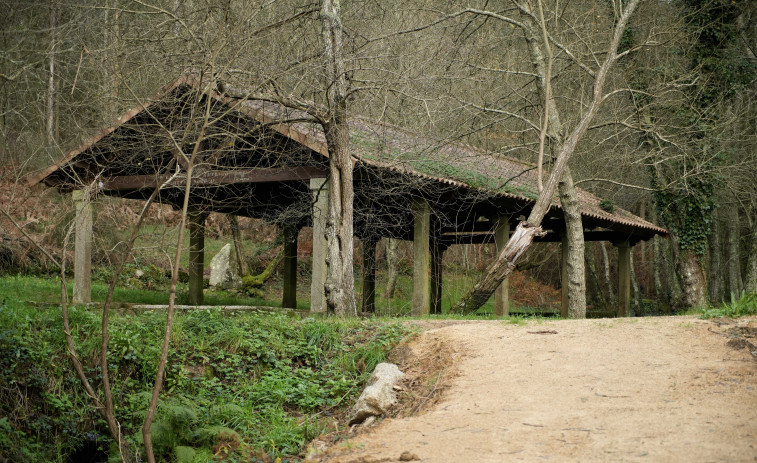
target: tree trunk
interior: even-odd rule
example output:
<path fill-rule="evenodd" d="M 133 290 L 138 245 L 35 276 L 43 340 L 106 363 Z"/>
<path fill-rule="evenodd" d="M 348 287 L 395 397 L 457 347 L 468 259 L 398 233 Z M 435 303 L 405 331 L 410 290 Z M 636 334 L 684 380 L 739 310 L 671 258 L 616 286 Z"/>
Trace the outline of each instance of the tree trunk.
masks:
<path fill-rule="evenodd" d="M 569 318 L 581 319 L 586 317 L 586 283 L 584 259 L 585 246 L 579 202 L 569 169 L 566 168 L 563 178 L 559 185 L 559 194 L 566 224 L 567 252 L 567 259 L 566 263 L 567 271 L 568 299 L 568 314 Z"/>
<path fill-rule="evenodd" d="M 711 233 L 709 237 L 709 269 L 708 273 L 709 285 L 709 297 L 711 303 L 721 303 L 724 299 L 724 290 L 725 282 L 723 277 L 724 273 L 723 264 L 723 252 L 721 238 L 722 229 L 719 222 L 717 213 L 714 213 L 711 228 Z"/>
<path fill-rule="evenodd" d="M 665 265 L 665 285 L 668 289 L 667 294 L 667 299 L 671 307 L 681 305 L 684 291 L 679 275 L 678 263 L 680 258 L 679 254 L 677 241 L 671 232 L 670 238 L 666 242 L 664 253 L 663 265 Z"/>
<path fill-rule="evenodd" d="M 56 57 L 58 42 L 57 24 L 58 14 L 58 5 L 56 0 L 50 0 L 49 22 L 50 32 L 50 51 L 48 61 L 48 84 L 46 100 L 46 125 L 45 129 L 48 147 L 48 149 L 52 149 L 55 144 L 56 98 L 56 80 L 55 76 L 56 70 Z"/>
<path fill-rule="evenodd" d="M 631 316 L 638 314 L 641 306 L 642 298 L 638 280 L 635 273 L 633 252 L 633 248 L 630 257 L 630 273 L 633 295 L 632 308 L 633 306 L 634 310 L 631 314 Z"/>
<path fill-rule="evenodd" d="M 587 290 L 591 285 L 591 291 L 588 293 L 593 295 L 591 299 L 592 304 L 595 306 L 609 307 L 609 301 L 606 299 L 596 266 L 595 257 L 597 252 L 585 252 L 584 256 L 585 258 L 585 263 L 590 277 L 587 281 Z"/>
<path fill-rule="evenodd" d="M 354 288 L 353 255 L 353 168 L 349 144 L 349 128 L 347 124 L 347 104 L 348 84 L 346 78 L 343 51 L 342 27 L 339 0 L 323 0 L 321 14 L 323 29 L 327 98 L 330 113 L 328 119 L 322 123 L 329 152 L 329 179 L 330 189 L 328 217 L 326 231 L 328 246 L 326 263 L 327 273 L 325 287 L 327 310 L 339 316 L 357 316 Z"/>
<path fill-rule="evenodd" d="M 237 215 L 230 214 L 227 216 L 230 225 L 237 263 L 238 265 L 238 270 L 240 277 L 248 274 L 249 272 L 240 231 L 238 219 Z"/>
<path fill-rule="evenodd" d="M 682 303 L 685 308 L 694 308 L 706 305 L 706 280 L 703 268 L 695 254 L 689 250 L 680 250 L 678 247 L 678 241 L 674 234 L 670 234 L 674 242 L 672 248 L 677 250 L 675 259 L 678 278 L 681 284 L 683 294 Z"/>
<path fill-rule="evenodd" d="M 610 268 L 609 255 L 606 248 L 607 244 L 603 241 L 604 242 L 600 242 L 600 247 L 602 259 L 603 270 L 604 286 L 609 304 L 614 308 L 616 298 L 614 288 L 612 281 L 610 272 Z"/>
<path fill-rule="evenodd" d="M 747 272 L 744 287 L 745 291 L 753 293 L 757 293 L 757 223 L 755 223 L 750 236 L 750 251 L 748 255 L 747 266 Z"/>
<path fill-rule="evenodd" d="M 539 194 L 526 221 L 519 223 L 507 244 L 497 258 L 484 272 L 480 279 L 466 296 L 461 299 L 450 311 L 468 313 L 476 310 L 487 301 L 502 282 L 512 271 L 523 254 L 530 246 L 535 236 L 542 235 L 541 223 L 550 207 L 559 182 L 566 171 L 568 161 L 594 118 L 604 97 L 603 87 L 610 68 L 617 58 L 617 48 L 628 21 L 638 5 L 639 0 L 630 0 L 617 21 L 607 55 L 594 76 L 592 97 L 577 125 L 561 145 L 551 173 Z"/>
<path fill-rule="evenodd" d="M 385 250 L 387 270 L 387 281 L 384 295 L 385 299 L 392 299 L 394 296 L 398 272 L 398 252 L 397 252 L 399 240 L 392 238 L 387 238 L 385 241 Z"/>
<path fill-rule="evenodd" d="M 728 289 L 732 297 L 739 297 L 743 287 L 741 276 L 740 253 L 740 228 L 739 211 L 737 206 L 734 205 L 727 208 L 728 212 L 726 221 L 728 256 Z"/>
<path fill-rule="evenodd" d="M 567 286 L 567 316 L 571 318 L 585 318 L 586 310 L 586 282 L 584 262 L 585 247 L 580 207 L 570 171 L 566 164 L 564 176 L 560 179 L 558 190 L 566 224 L 567 254 L 565 261 L 567 281 L 562 283 Z M 546 25 L 541 13 L 537 22 L 535 13 L 532 15 L 522 15 L 524 22 L 524 31 L 533 68 L 537 76 L 536 83 L 540 96 L 544 102 L 543 106 L 544 110 L 542 129 L 540 135 L 539 166 L 540 172 L 546 134 L 548 134 L 551 148 L 564 142 L 564 131 L 556 101 L 551 92 L 551 78 L 552 56 L 551 47 L 546 36 Z M 521 6 L 522 10 L 530 10 L 531 6 L 530 2 L 524 2 Z M 538 178 L 538 184 L 540 190 L 542 178 Z M 543 41 L 537 40 L 540 35 Z"/>
<path fill-rule="evenodd" d="M 660 247 L 660 238 L 656 236 L 652 239 L 653 255 L 653 274 L 655 293 L 655 297 L 659 300 L 663 299 L 665 292 L 663 289 L 661 271 L 662 273 L 662 265 L 663 259 Z"/>
<path fill-rule="evenodd" d="M 375 299 L 376 267 L 376 250 L 378 240 L 373 237 L 363 239 L 363 274 L 362 311 L 365 313 L 375 313 Z"/>

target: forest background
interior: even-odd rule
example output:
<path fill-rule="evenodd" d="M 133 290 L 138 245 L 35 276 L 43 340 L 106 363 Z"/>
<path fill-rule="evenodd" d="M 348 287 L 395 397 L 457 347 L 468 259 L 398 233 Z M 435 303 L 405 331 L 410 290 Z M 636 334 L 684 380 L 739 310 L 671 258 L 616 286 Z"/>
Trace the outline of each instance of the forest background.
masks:
<path fill-rule="evenodd" d="M 598 67 L 608 55 L 613 29 L 629 2 L 600 0 L 583 2 L 513 1 L 496 10 L 486 0 L 461 6 L 435 1 L 401 2 L 354 1 L 341 3 L 297 1 L 260 2 L 195 0 L 104 0 L 85 4 L 52 0 L 45 2 L 2 2 L 0 72 L 0 159 L 2 180 L 0 250 L 3 272 L 44 272 L 71 258 L 63 243 L 74 212 L 69 200 L 53 191 L 23 187 L 25 176 L 55 162 L 128 109 L 142 103 L 168 81 L 187 72 L 203 74 L 218 88 L 238 86 L 298 108 L 312 109 L 320 104 L 429 134 L 441 140 L 464 142 L 496 154 L 536 162 L 543 157 L 545 172 L 549 172 L 561 142 L 589 107 Z M 569 181 L 564 179 L 559 196 L 570 197 L 571 183 L 604 198 L 606 207 L 620 206 L 669 229 L 670 239 L 657 238 L 634 248 L 633 294 L 635 314 L 670 313 L 757 292 L 757 84 L 757 9 L 752 1 L 682 0 L 678 1 L 642 1 L 630 17 L 617 49 L 618 57 L 606 77 L 606 96 L 569 162 Z M 136 260 L 133 251 L 122 252 L 123 224 L 136 224 L 139 206 L 125 201 L 103 199 L 97 213 L 95 262 L 105 269 Z M 582 309 L 613 307 L 616 264 L 606 244 L 580 244 L 574 266 L 588 292 Z M 559 284 L 557 247 L 540 245 L 521 266 L 531 281 L 555 287 Z M 447 262 L 481 272 L 493 256 L 493 245 L 473 252 L 458 250 Z M 244 221 L 247 238 L 276 245 L 276 229 Z M 142 262 L 155 267 L 164 278 L 174 263 L 169 255 L 172 243 Z M 340 55 L 331 69 L 323 36 L 330 28 L 340 31 Z M 182 220 L 169 210 L 158 209 L 147 219 L 154 225 L 176 228 Z M 46 256 L 29 243 L 11 221 L 53 252 Z M 210 222 L 222 236 L 230 231 L 218 216 Z M 272 254 L 250 262 L 262 271 Z M 322 6 L 336 3 L 336 16 Z"/>

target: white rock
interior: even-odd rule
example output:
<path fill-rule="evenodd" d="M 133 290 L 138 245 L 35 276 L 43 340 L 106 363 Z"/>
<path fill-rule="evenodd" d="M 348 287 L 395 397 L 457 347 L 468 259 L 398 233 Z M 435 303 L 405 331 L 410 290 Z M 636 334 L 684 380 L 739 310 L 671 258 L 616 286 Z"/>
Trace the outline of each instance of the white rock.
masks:
<path fill-rule="evenodd" d="M 228 288 L 232 288 L 239 285 L 240 281 L 231 264 L 231 244 L 227 244 L 212 258 L 210 265 L 210 277 L 209 282 L 210 286 L 221 289 Z"/>
<path fill-rule="evenodd" d="M 397 402 L 396 396 L 394 388 L 395 384 L 405 376 L 395 364 L 385 363 L 380 363 L 376 367 L 370 377 L 367 386 L 353 407 L 349 424 L 352 425 L 361 423 L 370 417 L 386 415 L 388 409 Z"/>

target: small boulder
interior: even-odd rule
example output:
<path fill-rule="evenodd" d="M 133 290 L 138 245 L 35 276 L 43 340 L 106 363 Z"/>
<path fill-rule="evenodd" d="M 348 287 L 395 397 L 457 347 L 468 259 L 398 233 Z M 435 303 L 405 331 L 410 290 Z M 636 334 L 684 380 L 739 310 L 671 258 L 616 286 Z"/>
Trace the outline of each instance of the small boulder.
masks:
<path fill-rule="evenodd" d="M 242 283 L 233 268 L 231 257 L 231 244 L 227 244 L 212 258 L 210 265 L 210 272 L 209 285 L 214 288 L 221 289 L 229 289 L 237 287 Z"/>
<path fill-rule="evenodd" d="M 363 423 L 367 418 L 386 415 L 388 409 L 397 402 L 394 385 L 405 376 L 395 364 L 385 363 L 381 363 L 376 366 L 368 381 L 368 384 L 352 409 L 349 425 L 353 425 Z"/>

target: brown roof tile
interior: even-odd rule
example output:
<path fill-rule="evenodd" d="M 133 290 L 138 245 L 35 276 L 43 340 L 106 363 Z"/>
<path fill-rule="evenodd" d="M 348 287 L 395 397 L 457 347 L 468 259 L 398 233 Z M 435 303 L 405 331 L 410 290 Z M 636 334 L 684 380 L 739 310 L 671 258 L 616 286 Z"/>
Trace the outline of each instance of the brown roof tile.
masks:
<path fill-rule="evenodd" d="M 536 165 L 488 152 L 463 143 L 440 140 L 392 125 L 355 116 L 349 119 L 351 148 L 355 160 L 370 165 L 463 187 L 477 189 L 492 195 L 528 201 L 536 200 Z M 237 108 L 241 112 L 261 123 L 271 124 L 271 128 L 323 155 L 328 156 L 326 140 L 320 125 L 314 122 L 300 122 L 308 118 L 307 114 L 270 101 L 254 100 L 240 100 L 222 96 L 214 92 L 207 92 L 213 97 Z M 198 89 L 198 80 L 188 74 L 163 87 L 158 94 L 143 106 L 135 107 L 120 118 L 117 124 L 102 131 L 56 163 L 33 177 L 29 183 L 38 183 L 117 128 L 140 113 L 153 102 L 160 100 L 184 84 Z M 577 187 L 582 215 L 603 221 L 647 230 L 660 235 L 667 235 L 667 231 L 618 207 L 614 207 L 611 212 L 600 206 L 600 198 Z M 555 196 L 552 207 L 561 208 L 559 201 Z"/>

